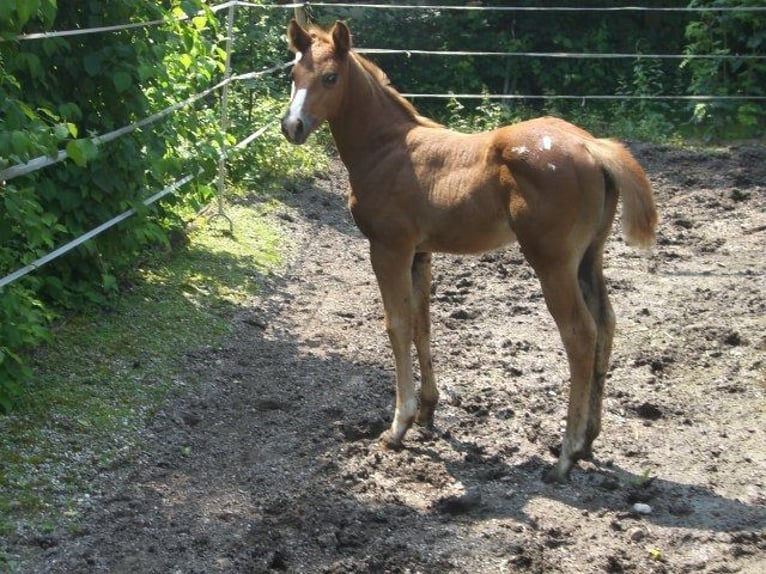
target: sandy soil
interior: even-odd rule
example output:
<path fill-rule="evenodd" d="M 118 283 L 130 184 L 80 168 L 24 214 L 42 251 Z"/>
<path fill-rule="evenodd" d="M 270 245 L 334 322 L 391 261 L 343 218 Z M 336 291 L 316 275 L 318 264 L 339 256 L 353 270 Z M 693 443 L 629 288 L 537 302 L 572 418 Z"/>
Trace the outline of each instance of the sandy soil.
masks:
<path fill-rule="evenodd" d="M 115 470 L 94 487 L 82 530 L 15 542 L 36 548 L 22 572 L 121 573 L 389 572 L 393 573 L 598 572 L 765 572 L 766 568 L 766 152 L 762 144 L 744 144 L 705 152 L 650 145 L 632 147 L 653 181 L 662 219 L 658 246 L 650 256 L 627 248 L 616 230 L 609 243 L 606 274 L 619 323 L 604 408 L 604 430 L 595 445 L 597 458 L 573 469 L 570 485 L 547 485 L 540 479 L 560 439 L 567 398 L 566 364 L 558 334 L 546 310 L 536 278 L 515 247 L 478 258 L 435 256 L 432 336 L 442 398 L 434 433 L 412 430 L 401 453 L 382 450 L 376 439 L 392 417 L 393 371 L 380 305 L 364 242 L 345 209 L 346 174 L 338 163 L 325 177 L 286 194 L 287 208 L 276 215 L 295 241 L 288 270 L 238 314 L 236 334 L 222 349 L 202 350 L 186 358 L 189 377 L 204 380 L 203 386 L 169 405 L 146 431 L 146 450 L 134 464 Z"/>

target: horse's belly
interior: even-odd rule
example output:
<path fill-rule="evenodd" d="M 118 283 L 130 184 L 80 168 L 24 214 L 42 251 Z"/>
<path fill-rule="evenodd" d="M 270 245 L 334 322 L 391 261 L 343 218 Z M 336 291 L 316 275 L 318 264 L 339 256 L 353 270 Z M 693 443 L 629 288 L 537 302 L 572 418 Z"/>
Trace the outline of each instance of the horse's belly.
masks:
<path fill-rule="evenodd" d="M 431 233 L 418 244 L 417 251 L 428 252 L 437 252 L 459 254 L 473 254 L 487 252 L 507 245 L 515 241 L 516 237 L 504 216 L 502 221 L 485 222 L 473 224 L 469 222 L 459 222 Z"/>

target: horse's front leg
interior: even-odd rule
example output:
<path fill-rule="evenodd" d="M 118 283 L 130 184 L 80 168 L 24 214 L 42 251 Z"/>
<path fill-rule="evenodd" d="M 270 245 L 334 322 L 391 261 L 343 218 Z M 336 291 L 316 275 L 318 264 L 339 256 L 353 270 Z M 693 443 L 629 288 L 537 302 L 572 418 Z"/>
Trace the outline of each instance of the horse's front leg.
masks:
<path fill-rule="evenodd" d="M 409 250 L 396 250 L 380 244 L 371 243 L 371 262 L 377 279 L 383 302 L 385 314 L 385 327 L 389 337 L 395 360 L 396 386 L 396 398 L 394 419 L 389 430 L 383 433 L 381 440 L 384 445 L 391 448 L 401 448 L 402 438 L 413 422 L 417 411 L 417 399 L 414 391 L 411 349 L 413 334 L 413 299 L 411 269 L 414 253 Z"/>

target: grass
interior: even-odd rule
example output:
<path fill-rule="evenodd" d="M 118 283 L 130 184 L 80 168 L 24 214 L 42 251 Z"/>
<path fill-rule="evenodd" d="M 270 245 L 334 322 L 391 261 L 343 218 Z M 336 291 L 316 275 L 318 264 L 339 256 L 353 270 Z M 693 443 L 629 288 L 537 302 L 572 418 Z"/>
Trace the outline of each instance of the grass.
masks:
<path fill-rule="evenodd" d="M 234 205 L 226 209 L 234 224 L 234 235 L 228 233 L 228 226 L 220 217 L 207 224 L 201 221 L 191 234 L 191 243 L 182 251 L 158 255 L 137 270 L 130 284 L 108 310 L 98 309 L 74 317 L 57 327 L 53 343 L 35 351 L 30 360 L 35 376 L 28 386 L 23 404 L 9 415 L 0 418 L 0 569 L 13 570 L 14 561 L 1 541 L 12 536 L 35 536 L 61 528 L 77 530 L 80 513 L 90 504 L 91 481 L 102 471 L 113 469 L 133 459 L 141 447 L 140 430 L 168 398 L 196 384 L 183 370 L 183 359 L 189 352 L 217 347 L 232 330 L 232 318 L 237 308 L 258 293 L 266 278 L 283 267 L 283 249 L 288 239 L 268 214 L 282 205 L 273 199 L 254 206 Z"/>

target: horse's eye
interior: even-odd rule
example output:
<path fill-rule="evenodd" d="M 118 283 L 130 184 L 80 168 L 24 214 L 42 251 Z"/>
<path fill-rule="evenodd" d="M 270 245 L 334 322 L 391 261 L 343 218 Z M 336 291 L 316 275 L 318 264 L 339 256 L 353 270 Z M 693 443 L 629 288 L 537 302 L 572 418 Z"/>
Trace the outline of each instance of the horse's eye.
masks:
<path fill-rule="evenodd" d="M 338 73 L 331 72 L 323 75 L 322 80 L 323 84 L 327 87 L 331 87 L 336 83 L 338 78 Z"/>

